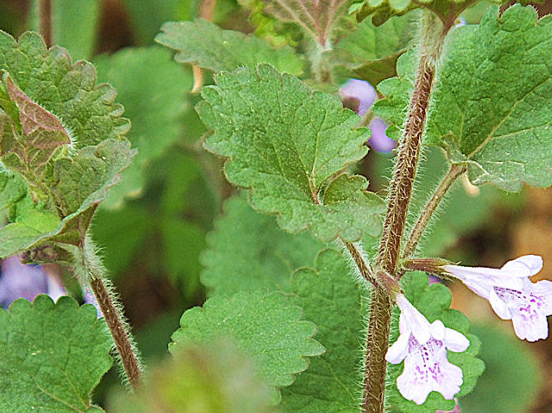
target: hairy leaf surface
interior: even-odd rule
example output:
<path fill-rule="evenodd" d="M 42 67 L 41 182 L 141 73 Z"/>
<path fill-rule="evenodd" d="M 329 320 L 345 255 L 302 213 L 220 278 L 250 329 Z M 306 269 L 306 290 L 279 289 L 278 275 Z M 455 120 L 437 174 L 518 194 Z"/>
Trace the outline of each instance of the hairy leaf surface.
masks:
<path fill-rule="evenodd" d="M 110 354 L 112 343 L 103 320 L 97 318 L 96 309 L 90 305 L 79 307 L 72 298 L 62 296 L 56 305 L 47 295 L 39 295 L 32 304 L 28 300 L 20 299 L 11 304 L 9 311 L 0 310 L 0 389 L 2 396 L 0 400 L 0 411 L 17 413 L 36 411 L 63 413 L 104 411 L 92 405 L 90 399 L 92 391 L 112 365 Z"/>
<path fill-rule="evenodd" d="M 181 328 L 173 334 L 170 350 L 174 353 L 181 347 L 193 343 L 210 343 L 218 341 L 221 336 L 229 336 L 234 339 L 244 354 L 255 359 L 262 375 L 269 385 L 280 387 L 289 386 L 293 381 L 293 375 L 303 371 L 309 366 L 306 357 L 320 355 L 325 349 L 311 337 L 316 333 L 316 326 L 310 322 L 302 320 L 302 311 L 300 307 L 290 305 L 285 297 L 279 293 L 241 292 L 229 297 L 216 297 L 208 299 L 202 308 L 194 308 L 185 312 L 181 319 Z"/>
<path fill-rule="evenodd" d="M 175 59 L 180 62 L 194 64 L 202 68 L 217 72 L 225 70 L 233 70 L 241 66 L 254 67 L 260 63 L 269 63 L 280 71 L 300 76 L 303 70 L 303 62 L 299 56 L 295 54 L 291 48 L 286 46 L 279 49 L 273 49 L 267 41 L 251 36 L 247 36 L 240 32 L 220 29 L 217 25 L 198 18 L 195 22 L 184 21 L 180 22 L 166 22 L 161 28 L 161 33 L 156 36 L 156 42 L 178 51 Z"/>
<path fill-rule="evenodd" d="M 364 231 L 376 237 L 381 230 L 380 215 L 384 204 L 378 196 L 365 190 L 367 182 L 361 175 L 349 176 L 343 173 L 348 164 L 360 160 L 366 153 L 366 130 L 356 128 L 360 118 L 350 110 L 343 109 L 340 101 L 332 95 L 312 91 L 295 77 L 277 72 L 269 66 L 261 65 L 255 70 L 242 68 L 232 74 L 224 73 L 217 76 L 217 86 L 204 88 L 202 94 L 204 101 L 197 106 L 202 121 L 216 132 L 208 138 L 205 145 L 208 150 L 228 158 L 224 171 L 232 184 L 251 189 L 251 203 L 254 208 L 265 213 L 277 214 L 282 228 L 291 232 L 298 232 L 310 227 L 317 238 L 328 242 L 338 236 L 350 241 L 358 240 Z"/>

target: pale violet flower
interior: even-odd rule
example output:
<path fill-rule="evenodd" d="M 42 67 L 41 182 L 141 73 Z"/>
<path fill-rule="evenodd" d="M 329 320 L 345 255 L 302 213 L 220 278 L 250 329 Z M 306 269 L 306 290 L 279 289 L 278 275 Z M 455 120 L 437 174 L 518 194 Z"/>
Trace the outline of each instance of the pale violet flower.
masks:
<path fill-rule="evenodd" d="M 377 96 L 375 90 L 369 82 L 358 79 L 349 79 L 340 89 L 341 96 L 345 99 L 353 100 L 355 110 L 360 116 L 364 116 L 375 101 Z M 370 124 L 371 136 L 368 142 L 373 149 L 380 152 L 387 153 L 393 150 L 396 144 L 394 140 L 390 138 L 386 135 L 386 131 L 387 127 L 383 120 L 375 118 Z"/>
<path fill-rule="evenodd" d="M 542 269 L 543 261 L 540 256 L 532 255 L 527 255 L 508 262 L 500 269 L 480 267 L 465 267 L 453 265 L 446 265 L 442 268 L 451 276 L 459 279 L 469 288 L 477 294 L 488 300 L 496 314 L 503 320 L 512 320 L 516 335 L 521 339 L 532 342 L 548 337 L 548 329 L 547 316 L 552 314 L 552 282 L 548 281 L 531 282 L 529 278 L 537 273 Z"/>
<path fill-rule="evenodd" d="M 442 394 L 445 399 L 450 400 L 458 393 L 463 382 L 463 374 L 461 368 L 450 363 L 447 358 L 447 350 L 455 352 L 463 352 L 469 347 L 470 342 L 462 333 L 446 327 L 439 319 L 431 323 L 400 293 L 397 297 L 397 303 L 401 311 L 399 323 L 400 335 L 396 342 L 389 348 L 385 359 L 392 364 L 398 364 L 404 360 L 404 370 L 397 380 L 397 388 L 403 396 L 419 405 L 423 404 L 432 391 L 436 391 Z"/>

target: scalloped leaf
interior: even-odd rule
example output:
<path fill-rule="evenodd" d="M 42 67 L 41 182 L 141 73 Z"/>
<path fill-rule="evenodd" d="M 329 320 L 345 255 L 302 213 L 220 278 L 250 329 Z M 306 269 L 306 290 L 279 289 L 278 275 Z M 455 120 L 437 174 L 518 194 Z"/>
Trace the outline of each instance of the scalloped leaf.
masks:
<path fill-rule="evenodd" d="M 406 296 L 413 305 L 431 322 L 440 319 L 446 327 L 459 331 L 469 339 L 471 344 L 464 353 L 447 352 L 448 360 L 462 369 L 463 373 L 463 383 L 456 398 L 460 398 L 472 391 L 475 386 L 477 379 L 484 371 L 484 363 L 476 357 L 481 347 L 481 341 L 475 336 L 468 333 L 470 324 L 466 316 L 457 310 L 449 309 L 452 298 L 450 290 L 442 284 L 438 283 L 430 285 L 428 277 L 425 273 L 418 272 L 406 274 L 400 281 Z M 386 394 L 386 403 L 395 410 L 406 413 L 433 413 L 437 410 L 449 411 L 454 409 L 456 404 L 455 400 L 445 400 L 441 394 L 437 392 L 430 393 L 425 403 L 420 405 L 404 398 L 397 389 L 396 382 L 397 378 L 403 371 L 404 363 L 396 364 L 388 364 Z M 399 311 L 395 309 L 391 327 L 390 346 L 396 341 L 399 335 Z"/>
<path fill-rule="evenodd" d="M 411 47 L 417 32 L 419 13 L 413 12 L 403 16 L 393 17 L 380 26 L 374 25 L 370 19 L 366 19 L 359 24 L 356 30 L 342 38 L 334 47 L 331 53 L 333 64 L 343 69 L 349 76 L 367 81 L 374 86 L 383 80 L 396 75 L 396 64 L 398 57 Z"/>
<path fill-rule="evenodd" d="M 289 386 L 293 381 L 293 375 L 305 370 L 309 363 L 306 358 L 319 355 L 324 352 L 324 348 L 312 338 L 316 331 L 316 326 L 310 322 L 302 320 L 302 309 L 289 304 L 285 296 L 277 293 L 241 292 L 229 297 L 216 297 L 208 299 L 202 308 L 197 307 L 185 312 L 180 320 L 181 328 L 172 335 L 173 342 L 168 347 L 173 354 L 180 348 L 191 344 L 210 343 L 218 341 L 221 336 L 231 336 L 245 355 L 255 359 L 261 374 L 269 385 L 278 387 Z"/>
<path fill-rule="evenodd" d="M 91 305 L 80 306 L 70 297 L 61 297 L 56 305 L 47 295 L 38 295 L 32 304 L 28 300 L 20 299 L 11 304 L 9 311 L 0 309 L 0 391 L 0 411 L 9 412 L 30 412 L 37 409 L 44 412 L 68 413 L 81 412 L 104 412 L 99 408 L 91 404 L 91 393 L 112 364 L 110 353 L 112 342 L 103 319 L 98 319 L 96 309 Z"/>
<path fill-rule="evenodd" d="M 523 183 L 544 188 L 552 184 L 552 168 L 547 166 L 552 155 L 552 105 L 548 97 L 552 95 L 552 70 L 546 62 L 552 59 L 552 16 L 538 20 L 534 8 L 515 5 L 498 17 L 498 8 L 493 7 L 486 13 L 479 26 L 473 25 L 455 28 L 451 33 L 447 43 L 447 52 L 438 72 L 438 79 L 432 95 L 425 139 L 427 143 L 444 147 L 451 163 L 467 163 L 469 179 L 476 185 L 491 183 L 506 191 L 519 191 Z M 377 115 L 398 126 L 402 125 L 412 91 L 416 66 L 414 53 L 407 53 L 400 58 L 398 64 L 399 77 L 382 82 L 377 88 L 388 98 L 376 103 L 374 110 Z"/>
<path fill-rule="evenodd" d="M 4 168 L 23 177 L 26 182 L 25 202 L 11 205 L 10 224 L 0 229 L 0 258 L 30 249 L 34 250 L 27 256 L 33 261 L 65 260 L 67 254 L 59 244 L 79 245 L 86 233 L 92 216 L 98 204 L 106 198 L 108 188 L 120 181 L 120 172 L 129 165 L 135 152 L 123 135 L 129 128 L 128 120 L 121 118 L 123 107 L 112 103 L 116 92 L 108 85 L 96 85 L 95 69 L 91 64 L 81 61 L 73 65 L 64 49 L 56 47 L 47 50 L 39 34 L 27 32 L 17 42 L 5 32 L 0 32 L 0 72 L 4 73 L 0 93 L 0 160 Z"/>
<path fill-rule="evenodd" d="M 288 232 L 299 232 L 310 227 L 315 236 L 322 241 L 330 241 L 339 236 L 348 241 L 358 240 L 364 232 L 376 237 L 381 231 L 381 215 L 384 203 L 376 194 L 366 191 L 367 181 L 362 176 L 348 176 L 342 172 L 348 165 L 361 159 L 366 153 L 366 128 L 357 128 L 360 118 L 350 110 L 342 108 L 341 102 L 333 95 L 312 91 L 295 77 L 285 74 L 281 75 L 270 66 L 260 65 L 256 71 L 248 68 L 239 69 L 233 73 L 222 73 L 217 76 L 217 86 L 203 87 L 202 94 L 204 100 L 198 104 L 197 110 L 204 123 L 216 132 L 205 141 L 206 148 L 216 154 L 229 158 L 225 164 L 225 174 L 232 184 L 251 189 L 250 202 L 255 209 L 264 213 L 277 214 L 280 226 Z"/>
<path fill-rule="evenodd" d="M 353 277 L 351 267 L 341 253 L 329 249 L 323 251 L 318 255 L 314 269 L 306 268 L 297 270 L 293 277 L 292 286 L 296 295 L 295 302 L 304 309 L 306 319 L 314 321 L 320 330 L 316 337 L 327 349 L 325 353 L 319 357 L 312 359 L 309 368 L 298 377 L 292 386 L 282 390 L 282 404 L 287 412 L 302 413 L 330 412 L 335 413 L 357 413 L 361 411 L 363 373 L 361 367 L 364 361 L 362 339 L 365 326 L 367 303 L 363 297 L 368 294 Z"/>
<path fill-rule="evenodd" d="M 317 254 L 325 245 L 315 240 L 309 233 L 291 235 L 279 229 L 273 217 L 260 214 L 251 209 L 243 195 L 228 200 L 224 206 L 225 214 L 214 222 L 215 229 L 207 238 L 208 247 L 202 255 L 202 263 L 206 267 L 201 277 L 202 283 L 209 288 L 209 295 L 230 295 L 240 291 L 252 291 L 265 289 L 271 291 L 291 292 L 291 274 L 299 267 L 312 265 Z"/>
<path fill-rule="evenodd" d="M 222 30 L 217 25 L 202 19 L 197 19 L 193 22 L 186 21 L 180 22 L 165 22 L 161 28 L 161 32 L 154 38 L 157 42 L 179 52 L 175 56 L 176 61 L 183 63 L 195 64 L 199 67 L 216 72 L 233 70 L 241 66 L 254 67 L 261 62 L 270 64 L 282 72 L 286 72 L 297 76 L 303 73 L 303 61 L 290 47 L 284 46 L 278 49 L 273 49 L 266 40 L 260 39 L 253 36 L 247 36 L 240 32 L 231 30 Z"/>

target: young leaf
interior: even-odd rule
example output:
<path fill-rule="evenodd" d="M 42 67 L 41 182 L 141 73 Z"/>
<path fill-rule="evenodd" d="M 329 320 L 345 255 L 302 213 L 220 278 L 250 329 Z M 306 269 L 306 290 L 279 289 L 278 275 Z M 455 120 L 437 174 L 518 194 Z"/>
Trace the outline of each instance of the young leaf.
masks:
<path fill-rule="evenodd" d="M 286 72 L 299 76 L 303 70 L 303 62 L 288 45 L 278 49 L 271 48 L 267 41 L 251 36 L 247 36 L 240 32 L 229 30 L 223 30 L 214 24 L 199 18 L 193 22 L 166 22 L 161 28 L 162 32 L 157 35 L 155 39 L 158 43 L 178 51 L 175 58 L 178 62 L 194 64 L 202 68 L 217 72 L 225 70 L 230 71 L 242 66 L 254 67 L 259 63 L 266 63 L 270 64 L 282 72 Z"/>
<path fill-rule="evenodd" d="M 129 168 L 123 172 L 122 183 L 111 190 L 106 202 L 102 203 L 103 207 L 119 207 L 125 198 L 135 197 L 141 194 L 145 181 L 144 170 L 151 161 L 159 157 L 173 144 L 182 137 L 185 131 L 181 123 L 186 107 L 184 100 L 185 93 L 192 88 L 192 74 L 174 64 L 170 52 L 160 47 L 154 46 L 146 48 L 130 48 L 109 56 L 101 56 L 95 60 L 99 80 L 108 82 L 117 89 L 117 101 L 125 106 L 125 115 L 132 123 L 132 128 L 128 135 L 132 145 L 138 149 L 138 154 Z"/>
<path fill-rule="evenodd" d="M 366 301 L 361 297 L 367 293 L 352 276 L 350 265 L 344 258 L 342 254 L 334 250 L 325 250 L 317 257 L 315 269 L 306 268 L 298 270 L 293 277 L 293 290 L 296 295 L 295 302 L 305 310 L 305 318 L 316 323 L 319 329 L 317 338 L 327 349 L 323 355 L 312 359 L 309 368 L 298 377 L 291 387 L 282 390 L 282 404 L 287 412 L 304 413 L 330 412 L 335 413 L 359 413 L 362 400 L 362 389 L 363 373 L 361 367 L 363 363 L 363 347 L 361 338 L 365 329 Z"/>
<path fill-rule="evenodd" d="M 283 21 L 297 23 L 310 36 L 322 46 L 326 46 L 331 39 L 331 32 L 334 24 L 340 16 L 347 12 L 345 7 L 349 0 L 265 0 L 266 6 L 265 11 Z"/>
<path fill-rule="evenodd" d="M 202 413 L 275 413 L 271 389 L 261 379 L 255 369 L 253 361 L 243 355 L 230 340 L 222 340 L 201 346 L 190 345 L 181 349 L 169 360 L 150 369 L 145 385 L 135 393 L 123 392 L 117 393 L 109 399 L 109 411 L 115 413 L 186 413 L 195 412 L 200 405 Z"/>
<path fill-rule="evenodd" d="M 532 8 L 516 5 L 506 10 L 500 18 L 498 7 L 491 8 L 478 26 L 460 27 L 451 34 L 445 63 L 439 73 L 439 83 L 433 96 L 432 109 L 428 122 L 427 142 L 445 147 L 452 162 L 468 162 L 469 168 L 468 173 L 471 181 L 476 184 L 490 182 L 507 191 L 519 191 L 523 182 L 534 186 L 545 187 L 552 184 L 552 168 L 548 167 L 552 152 L 552 67 L 545 63 L 552 60 L 552 17 L 548 16 L 537 22 L 537 12 Z"/>
<path fill-rule="evenodd" d="M 335 46 L 332 53 L 332 59 L 335 65 L 344 67 L 348 69 L 349 77 L 353 77 L 368 81 L 374 86 L 385 79 L 395 76 L 396 72 L 395 68 L 398 57 L 410 47 L 417 31 L 418 13 L 413 12 L 403 16 L 393 17 L 383 24 L 379 26 L 374 25 L 370 19 L 366 19 L 359 24 L 357 29 L 339 41 Z"/>
<path fill-rule="evenodd" d="M 9 311 L 0 310 L 0 389 L 2 396 L 0 400 L 0 411 L 11 412 L 30 412 L 34 410 L 48 412 L 64 413 L 85 412 L 98 412 L 103 410 L 91 405 L 90 396 L 102 376 L 112 365 L 110 354 L 112 343 L 103 320 L 97 318 L 96 309 L 90 305 L 79 307 L 73 299 L 68 297 L 61 297 L 56 305 L 47 295 L 39 295 L 32 304 L 26 300 L 20 299 L 11 304 Z"/>
<path fill-rule="evenodd" d="M 201 278 L 204 285 L 208 287 L 210 296 L 217 295 L 229 296 L 239 291 L 250 291 L 261 290 L 291 292 L 291 274 L 299 267 L 312 265 L 317 254 L 324 245 L 316 240 L 308 233 L 292 235 L 279 229 L 273 217 L 260 214 L 252 210 L 243 195 L 228 200 L 225 205 L 225 214 L 215 222 L 215 229 L 207 239 L 208 249 L 202 254 L 202 262 L 205 268 Z"/>
<path fill-rule="evenodd" d="M 380 216 L 384 204 L 378 196 L 365 190 L 367 183 L 362 176 L 347 176 L 343 171 L 350 164 L 362 158 L 368 150 L 364 145 L 367 138 L 365 129 L 356 129 L 360 118 L 351 111 L 343 108 L 341 102 L 332 95 L 312 91 L 295 77 L 286 74 L 282 75 L 269 66 L 261 65 L 255 70 L 244 68 L 232 73 L 221 73 L 217 78 L 217 86 L 205 87 L 202 92 L 204 101 L 199 103 L 197 109 L 204 123 L 216 132 L 207 139 L 205 145 L 208 150 L 230 159 L 225 164 L 225 173 L 231 183 L 251 189 L 251 203 L 254 208 L 265 213 L 277 214 L 282 228 L 290 232 L 297 232 L 310 227 L 316 237 L 323 241 L 330 241 L 339 236 L 349 241 L 358 240 L 364 231 L 373 236 L 378 235 L 381 229 Z"/>
<path fill-rule="evenodd" d="M 475 357 L 479 353 L 480 341 L 476 336 L 467 333 L 469 329 L 469 321 L 463 314 L 456 310 L 449 309 L 452 297 L 449 289 L 439 283 L 429 286 L 428 276 L 424 273 L 409 273 L 401 281 L 405 293 L 410 302 L 431 322 L 440 319 L 446 327 L 456 330 L 463 334 L 469 339 L 471 344 L 465 352 L 460 353 L 448 352 L 447 356 L 449 361 L 462 369 L 463 375 L 463 383 L 459 393 L 455 396 L 460 398 L 473 390 L 477 379 L 483 372 L 484 368 L 483 362 Z M 456 402 L 452 400 L 445 400 L 441 394 L 437 392 L 430 393 L 425 403 L 418 405 L 412 401 L 406 400 L 399 392 L 396 385 L 397 378 L 403 371 L 404 363 L 396 364 L 388 364 L 388 380 L 386 401 L 394 410 L 406 413 L 433 413 L 437 410 L 450 410 L 454 409 Z M 396 341 L 399 335 L 398 322 L 398 312 L 396 312 L 391 325 L 390 345 Z"/>
<path fill-rule="evenodd" d="M 78 245 L 85 235 L 92 216 L 97 206 L 107 195 L 107 189 L 119 181 L 119 172 L 127 167 L 134 153 L 124 135 L 129 127 L 129 122 L 121 117 L 123 107 L 113 104 L 114 90 L 107 85 L 96 85 L 94 67 L 88 63 L 81 61 L 73 65 L 65 50 L 58 47 L 47 49 L 37 33 L 25 33 L 17 43 L 9 34 L 0 32 L 0 70 L 4 73 L 0 91 L 0 121 L 3 126 L 0 136 L 0 160 L 6 169 L 23 177 L 26 181 L 27 201 L 22 208 L 20 204 L 9 216 L 12 223 L 0 229 L 0 258 L 32 248 L 53 250 L 51 243 Z M 48 256 L 50 260 L 60 258 L 65 252 L 56 247 Z"/>
<path fill-rule="evenodd" d="M 277 293 L 241 292 L 229 297 L 215 297 L 207 300 L 203 308 L 194 308 L 185 312 L 181 319 L 181 328 L 172 335 L 173 343 L 168 347 L 172 353 L 189 344 L 210 343 L 218 341 L 221 336 L 229 336 L 234 339 L 245 355 L 255 359 L 263 377 L 272 386 L 289 386 L 293 381 L 292 375 L 304 371 L 308 366 L 307 356 L 315 356 L 323 353 L 324 348 L 312 338 L 316 330 L 315 324 L 301 320 L 302 314 L 301 308 L 289 304 L 284 296 Z"/>

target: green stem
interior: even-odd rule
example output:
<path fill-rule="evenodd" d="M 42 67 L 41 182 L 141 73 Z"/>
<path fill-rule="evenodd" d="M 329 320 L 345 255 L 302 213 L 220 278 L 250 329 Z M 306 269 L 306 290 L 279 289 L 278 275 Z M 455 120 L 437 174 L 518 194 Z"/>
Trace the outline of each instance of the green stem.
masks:
<path fill-rule="evenodd" d="M 462 175 L 466 171 L 466 167 L 464 165 L 452 164 L 448 172 L 444 177 L 436 189 L 433 195 L 423 210 L 410 235 L 403 252 L 402 257 L 404 259 L 411 257 L 414 253 L 419 242 L 432 216 L 447 192 L 458 177 Z"/>
<path fill-rule="evenodd" d="M 400 145 L 398 157 L 390 190 L 389 201 L 380 247 L 377 264 L 378 270 L 396 278 L 402 237 L 403 237 L 412 190 L 417 170 L 422 135 L 423 135 L 431 91 L 435 75 L 436 62 L 440 57 L 443 43 L 450 26 L 444 26 L 435 14 L 425 10 L 422 16 L 420 60 L 416 79 L 403 138 Z M 362 413 L 383 413 L 386 369 L 385 355 L 388 349 L 389 333 L 392 305 L 389 294 L 382 287 L 376 287 L 371 294 L 370 316 L 367 340 Z"/>
<path fill-rule="evenodd" d="M 106 271 L 90 239 L 86 237 L 79 255 L 75 268 L 82 279 L 88 281 L 94 294 L 114 341 L 127 377 L 131 385 L 135 390 L 141 382 L 141 376 L 142 376 L 140 364 L 136 349 L 132 342 L 128 326 L 122 314 L 122 308 L 105 277 Z"/>

